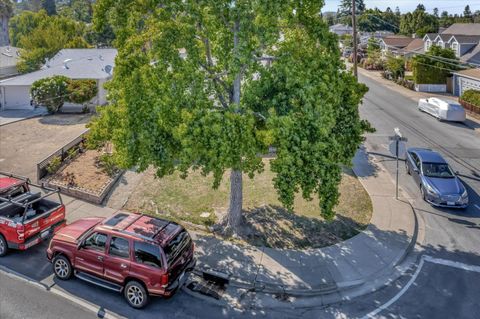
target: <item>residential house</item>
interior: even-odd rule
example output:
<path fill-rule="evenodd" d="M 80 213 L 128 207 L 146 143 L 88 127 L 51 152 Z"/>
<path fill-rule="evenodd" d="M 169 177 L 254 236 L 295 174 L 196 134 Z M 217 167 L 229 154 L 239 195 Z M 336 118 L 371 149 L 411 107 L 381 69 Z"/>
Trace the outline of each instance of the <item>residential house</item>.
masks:
<path fill-rule="evenodd" d="M 453 75 L 453 84 L 454 82 L 453 91 L 454 96 L 461 96 L 464 91 L 471 89 L 478 90 L 480 91 L 480 69 L 476 68 L 477 69 L 469 69 L 455 72 Z"/>
<path fill-rule="evenodd" d="M 346 34 L 353 34 L 353 28 L 350 26 L 342 24 L 336 24 L 329 27 L 329 31 L 336 34 L 340 36 Z"/>
<path fill-rule="evenodd" d="M 394 55 L 402 55 L 404 50 L 411 42 L 415 40 L 415 38 L 401 35 L 392 35 L 381 38 L 379 42 L 380 46 L 381 49 L 384 54 L 388 53 L 392 53 Z"/>
<path fill-rule="evenodd" d="M 97 96 L 90 102 L 97 105 L 101 105 L 106 103 L 106 91 L 102 85 L 111 78 L 114 66 L 114 61 L 117 54 L 117 49 L 63 49 L 45 64 L 40 70 L 14 77 L 6 80 L 0 81 L 0 99 L 1 109 L 33 109 L 30 94 L 30 88 L 34 82 L 41 79 L 58 75 L 62 75 L 72 79 L 94 79 L 97 83 L 98 91 Z"/>
<path fill-rule="evenodd" d="M 0 46 L 0 79 L 13 76 L 18 74 L 17 70 L 16 65 L 20 56 L 18 48 L 7 46 Z"/>
<path fill-rule="evenodd" d="M 456 23 L 446 29 L 441 33 L 430 33 L 425 35 L 423 39 L 425 52 L 429 50 L 432 45 L 439 46 L 443 48 L 449 48 L 453 50 L 460 61 L 467 63 L 480 64 L 480 23 Z"/>
<path fill-rule="evenodd" d="M 405 47 L 401 50 L 402 55 L 407 59 L 412 57 L 416 55 L 416 54 L 420 54 L 424 53 L 424 46 L 423 39 L 419 38 L 415 38 Z"/>

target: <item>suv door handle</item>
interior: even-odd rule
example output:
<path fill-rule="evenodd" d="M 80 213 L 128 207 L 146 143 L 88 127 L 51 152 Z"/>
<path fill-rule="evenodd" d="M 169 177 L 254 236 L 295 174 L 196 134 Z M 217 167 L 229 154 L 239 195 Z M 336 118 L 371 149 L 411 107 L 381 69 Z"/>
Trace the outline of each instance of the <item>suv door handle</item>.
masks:
<path fill-rule="evenodd" d="M 97 256 L 97 258 L 99 261 L 103 261 L 103 256 Z"/>
<path fill-rule="evenodd" d="M 127 267 L 127 265 L 126 264 L 122 264 L 119 266 L 123 269 L 126 269 Z"/>

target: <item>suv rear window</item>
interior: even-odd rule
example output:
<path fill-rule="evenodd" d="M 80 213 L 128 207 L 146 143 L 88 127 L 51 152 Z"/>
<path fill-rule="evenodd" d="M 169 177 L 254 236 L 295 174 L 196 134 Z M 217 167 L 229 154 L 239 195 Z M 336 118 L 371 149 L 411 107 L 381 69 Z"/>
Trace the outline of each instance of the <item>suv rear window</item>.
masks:
<path fill-rule="evenodd" d="M 154 245 L 143 242 L 134 242 L 134 246 L 135 258 L 136 262 L 157 268 L 161 268 L 162 264 L 160 252 L 159 247 Z"/>
<path fill-rule="evenodd" d="M 164 249 L 167 259 L 168 264 L 171 265 L 176 259 L 178 257 L 191 245 L 191 239 L 187 231 L 186 230 L 182 230 L 176 237 L 172 239 Z"/>

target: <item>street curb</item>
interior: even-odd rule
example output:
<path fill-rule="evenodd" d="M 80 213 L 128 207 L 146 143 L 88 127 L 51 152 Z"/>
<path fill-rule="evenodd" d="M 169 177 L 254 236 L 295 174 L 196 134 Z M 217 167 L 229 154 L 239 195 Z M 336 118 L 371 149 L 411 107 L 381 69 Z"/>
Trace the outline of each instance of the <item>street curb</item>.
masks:
<path fill-rule="evenodd" d="M 49 286 L 39 281 L 33 279 L 16 271 L 2 265 L 0 265 L 0 271 L 6 275 L 12 278 L 20 280 L 44 290 L 49 293 L 51 293 L 68 300 L 73 303 L 78 305 L 83 308 L 96 314 L 97 318 L 114 319 L 125 318 L 121 316 L 110 312 L 106 312 L 101 306 L 93 304 L 89 302 L 75 296 L 69 293 L 63 291 L 55 287 L 56 284 Z"/>

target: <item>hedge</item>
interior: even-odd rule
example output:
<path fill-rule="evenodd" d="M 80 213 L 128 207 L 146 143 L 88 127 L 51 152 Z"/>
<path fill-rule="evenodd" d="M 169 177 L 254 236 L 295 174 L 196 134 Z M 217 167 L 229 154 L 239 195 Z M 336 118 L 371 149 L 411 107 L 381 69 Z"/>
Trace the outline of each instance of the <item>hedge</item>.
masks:
<path fill-rule="evenodd" d="M 464 101 L 473 105 L 479 108 L 480 108 L 480 91 L 478 90 L 467 90 L 465 91 L 464 91 L 460 98 Z"/>

